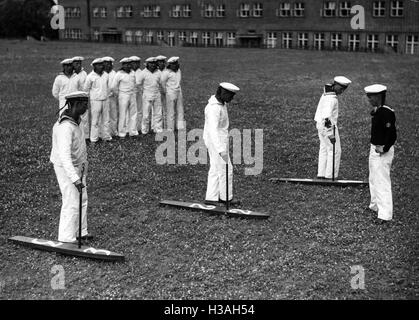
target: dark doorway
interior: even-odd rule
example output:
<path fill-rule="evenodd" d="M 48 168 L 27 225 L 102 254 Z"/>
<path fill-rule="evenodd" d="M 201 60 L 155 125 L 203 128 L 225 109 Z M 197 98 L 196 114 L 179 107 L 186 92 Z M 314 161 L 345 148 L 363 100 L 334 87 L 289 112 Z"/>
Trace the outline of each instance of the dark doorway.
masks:
<path fill-rule="evenodd" d="M 106 32 L 102 32 L 101 37 L 103 42 L 121 43 L 122 41 L 122 33 L 120 32 L 110 32 L 104 31 Z"/>
<path fill-rule="evenodd" d="M 241 47 L 252 48 L 258 48 L 262 47 L 262 36 L 260 35 L 242 35 L 240 36 L 239 37 L 239 44 Z"/>

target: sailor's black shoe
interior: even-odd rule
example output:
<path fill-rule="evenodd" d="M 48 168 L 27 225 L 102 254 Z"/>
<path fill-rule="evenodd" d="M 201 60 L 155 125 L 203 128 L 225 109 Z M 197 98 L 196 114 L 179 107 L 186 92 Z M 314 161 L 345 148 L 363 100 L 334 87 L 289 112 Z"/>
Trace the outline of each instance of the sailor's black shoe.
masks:
<path fill-rule="evenodd" d="M 204 204 L 209 205 L 213 205 L 218 206 L 222 205 L 217 201 L 206 200 L 205 199 Z"/>
<path fill-rule="evenodd" d="M 84 235 L 86 236 L 82 236 L 81 239 L 82 241 L 93 240 L 94 238 L 94 236 L 92 235 Z M 77 235 L 76 239 L 79 240 L 79 238 Z"/>
<path fill-rule="evenodd" d="M 241 204 L 242 203 L 238 200 L 233 200 L 235 199 L 231 200 L 228 202 L 230 206 L 236 207 L 234 206 L 240 206 Z M 223 205 L 227 204 L 226 203 L 226 201 L 219 199 L 219 203 Z"/>

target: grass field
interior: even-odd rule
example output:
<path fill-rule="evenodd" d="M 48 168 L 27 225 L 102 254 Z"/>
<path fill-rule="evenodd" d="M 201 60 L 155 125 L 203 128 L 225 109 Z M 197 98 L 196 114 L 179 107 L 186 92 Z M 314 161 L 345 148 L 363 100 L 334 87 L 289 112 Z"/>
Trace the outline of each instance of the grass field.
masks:
<path fill-rule="evenodd" d="M 419 297 L 418 227 L 419 89 L 419 56 L 282 50 L 142 47 L 112 44 L 64 43 L 33 43 L 2 40 L 0 44 L 0 142 L 2 157 L 0 172 L 1 206 L 0 295 L 1 299 L 415 299 Z M 63 58 L 78 55 L 86 57 L 85 67 L 89 72 L 92 58 L 109 55 L 118 59 L 135 54 L 143 58 L 160 54 L 180 56 L 183 75 L 183 89 L 188 130 L 203 127 L 206 101 L 221 81 L 232 81 L 242 89 L 229 112 L 231 129 L 264 129 L 264 169 L 259 176 L 244 176 L 244 165 L 235 165 L 235 195 L 243 202 L 243 207 L 270 213 L 272 217 L 266 221 L 253 221 L 215 217 L 201 213 L 158 207 L 160 199 L 204 199 L 208 166 L 204 165 L 156 165 L 154 155 L 157 144 L 153 136 L 88 147 L 89 232 L 97 236 L 92 245 L 126 254 L 126 262 L 113 264 L 66 257 L 16 246 L 7 242 L 8 236 L 23 235 L 51 239 L 57 239 L 61 195 L 49 157 L 51 146 L 51 129 L 56 119 L 57 103 L 51 95 L 51 86 Z M 315 177 L 317 165 L 318 139 L 313 117 L 323 85 L 335 75 L 345 75 L 354 82 L 340 100 L 340 132 L 342 147 L 341 177 L 348 179 L 367 179 L 370 123 L 370 111 L 363 94 L 363 87 L 373 83 L 383 83 L 389 87 L 388 102 L 397 111 L 398 138 L 392 170 L 394 221 L 382 227 L 373 223 L 375 216 L 368 211 L 369 188 L 345 188 L 276 184 L 269 181 L 270 177 Z M 66 290 L 51 290 L 51 267 L 64 266 Z M 365 290 L 351 289 L 351 266 L 360 265 L 365 269 Z"/>

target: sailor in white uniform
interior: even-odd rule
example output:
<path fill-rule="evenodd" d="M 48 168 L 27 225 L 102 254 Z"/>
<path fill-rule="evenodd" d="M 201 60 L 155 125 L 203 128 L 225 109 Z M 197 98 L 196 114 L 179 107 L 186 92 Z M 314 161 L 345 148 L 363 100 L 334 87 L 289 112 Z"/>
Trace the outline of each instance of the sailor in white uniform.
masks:
<path fill-rule="evenodd" d="M 104 72 L 103 62 L 102 58 L 96 58 L 92 63 L 94 70 L 87 76 L 83 90 L 89 94 L 91 110 L 91 122 L 90 139 L 91 143 L 96 143 L 101 138 L 105 141 L 111 141 L 112 139 L 110 130 L 109 109 L 108 111 L 109 104 L 106 103 L 108 96 L 108 73 Z"/>
<path fill-rule="evenodd" d="M 160 93 L 161 97 L 162 113 L 162 127 L 163 129 L 167 129 L 167 122 L 166 101 L 166 97 L 164 88 L 161 87 Z M 166 63 L 167 57 L 163 55 L 159 55 L 155 57 L 157 66 L 157 72 L 160 73 L 160 77 L 162 77 L 163 72 L 165 72 L 166 68 Z M 151 120 L 152 118 L 151 125 L 151 129 L 154 130 L 154 124 L 153 109 L 152 111 L 152 115 Z"/>
<path fill-rule="evenodd" d="M 142 88 L 139 86 L 135 85 L 134 88 L 134 93 L 136 101 L 137 107 L 137 120 L 136 125 L 137 131 L 141 132 L 142 114 Z M 142 71 L 141 66 L 141 58 L 137 56 L 132 56 L 128 58 L 133 62 L 131 62 L 132 66 L 132 69 L 135 74 L 135 79 L 137 79 L 139 75 Z"/>
<path fill-rule="evenodd" d="M 226 201 L 226 165 L 228 162 L 228 176 L 229 202 L 233 197 L 233 170 L 229 155 L 228 143 L 229 127 L 228 106 L 234 96 L 240 89 L 232 83 L 222 82 L 219 86 L 215 95 L 211 96 L 205 108 L 205 122 L 203 136 L 204 141 L 209 153 L 210 163 L 205 201 L 206 204 L 213 204 L 217 205 Z"/>
<path fill-rule="evenodd" d="M 179 130 L 185 130 L 184 112 L 183 99 L 181 85 L 181 72 L 179 64 L 179 57 L 172 57 L 167 60 L 168 64 L 166 69 L 162 73 L 161 79 L 162 85 L 165 95 L 166 106 L 162 106 L 166 111 L 166 128 L 168 131 Z"/>
<path fill-rule="evenodd" d="M 76 74 L 74 73 L 73 60 L 71 59 L 65 59 L 60 62 L 61 66 L 62 64 L 63 71 L 57 75 L 54 81 L 52 88 L 52 93 L 53 97 L 59 101 L 59 109 L 63 108 L 66 102 L 65 96 L 72 92 L 77 91 Z"/>
<path fill-rule="evenodd" d="M 143 108 L 142 121 L 142 126 L 141 130 L 143 134 L 148 134 L 150 126 L 150 110 L 153 114 L 154 132 L 158 133 L 163 131 L 162 116 L 161 93 L 161 72 L 157 71 L 156 59 L 154 57 L 146 58 L 146 68 L 136 76 L 136 85 L 142 87 L 143 95 L 142 104 Z"/>
<path fill-rule="evenodd" d="M 333 144 L 335 144 L 335 174 L 334 178 L 338 177 L 340 165 L 341 153 L 341 147 L 338 126 L 337 128 L 338 112 L 339 108 L 338 103 L 338 96 L 344 92 L 351 82 L 349 79 L 343 76 L 336 76 L 334 80 L 333 84 L 327 84 L 324 88 L 324 92 L 319 101 L 314 119 L 316 121 L 316 125 L 320 142 L 317 179 L 332 179 L 333 167 Z M 335 130 L 335 135 L 334 132 L 333 127 Z"/>
<path fill-rule="evenodd" d="M 386 97 L 387 87 L 380 84 L 375 84 L 364 88 L 366 94 L 370 103 L 373 107 L 371 125 L 371 142 L 369 158 L 369 185 L 371 198 L 369 208 L 378 214 L 378 223 L 382 223 L 391 220 L 393 216 L 393 209 L 392 192 L 390 175 L 391 167 L 394 156 L 394 145 L 397 138 L 396 119 L 394 110 L 386 105 L 385 101 Z"/>
<path fill-rule="evenodd" d="M 52 138 L 52 148 L 50 157 L 50 161 L 53 163 L 60 190 L 62 195 L 62 204 L 59 223 L 58 240 L 62 242 L 75 242 L 77 239 L 79 224 L 79 194 L 82 193 L 82 237 L 87 237 L 88 233 L 87 226 L 87 206 L 88 200 L 86 187 L 87 165 L 87 156 L 86 145 L 83 131 L 80 127 L 80 116 L 86 112 L 88 107 L 88 97 L 87 93 L 80 91 L 76 91 L 65 96 L 66 104 L 61 115 L 56 123 L 54 124 Z"/>
<path fill-rule="evenodd" d="M 105 72 L 108 73 L 108 98 L 106 102 L 108 105 L 109 116 L 110 126 L 110 132 L 112 137 L 117 136 L 118 134 L 118 110 L 117 97 L 111 89 L 111 86 L 116 73 L 113 69 L 113 65 L 114 59 L 108 56 L 102 58 Z"/>
<path fill-rule="evenodd" d="M 82 65 L 83 61 L 84 61 L 84 57 L 78 56 L 76 56 L 72 58 L 73 62 L 74 72 L 75 74 L 76 90 L 81 91 L 83 91 L 85 83 L 87 77 L 87 73 L 84 69 Z M 81 120 L 81 127 L 83 128 L 86 139 L 89 138 L 91 118 L 90 109 L 88 109 L 86 113 L 82 115 Z"/>
<path fill-rule="evenodd" d="M 125 138 L 128 132 L 130 137 L 135 137 L 139 135 L 136 127 L 137 115 L 137 111 L 136 100 L 134 94 L 135 78 L 135 74 L 132 70 L 131 65 L 131 60 L 128 58 L 124 58 L 120 60 L 122 65 L 121 70 L 118 71 L 115 76 L 111 86 L 115 95 L 118 95 L 118 105 L 119 109 L 118 116 L 118 134 L 121 139 Z"/>

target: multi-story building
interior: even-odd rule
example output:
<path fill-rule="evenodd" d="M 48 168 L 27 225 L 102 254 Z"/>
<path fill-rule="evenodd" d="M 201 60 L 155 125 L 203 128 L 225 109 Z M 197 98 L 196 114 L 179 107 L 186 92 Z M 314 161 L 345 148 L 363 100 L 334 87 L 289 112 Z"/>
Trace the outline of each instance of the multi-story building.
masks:
<path fill-rule="evenodd" d="M 121 42 L 137 44 L 165 44 L 171 46 L 229 46 L 279 48 L 295 48 L 325 50 L 381 51 L 390 50 L 401 53 L 419 54 L 419 0 L 356 0 L 349 1 L 335 0 L 331 1 L 317 0 L 136 0 L 62 0 L 58 2 L 65 7 L 65 29 L 60 32 L 60 39 L 77 39 L 84 40 Z"/>

